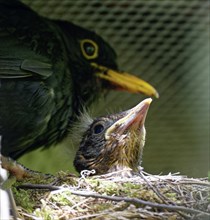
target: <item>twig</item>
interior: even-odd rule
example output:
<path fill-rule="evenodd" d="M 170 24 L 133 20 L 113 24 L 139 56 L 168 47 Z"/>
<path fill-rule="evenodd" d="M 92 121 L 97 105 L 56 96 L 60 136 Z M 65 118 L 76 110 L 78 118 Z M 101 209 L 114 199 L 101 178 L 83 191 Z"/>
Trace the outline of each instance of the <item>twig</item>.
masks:
<path fill-rule="evenodd" d="M 161 192 L 148 181 L 145 177 L 142 172 L 139 172 L 139 174 L 144 180 L 147 184 L 156 194 L 163 202 L 168 204 L 168 200 L 171 204 L 175 205 L 176 204 L 168 199 L 168 198 L 161 194 Z"/>
<path fill-rule="evenodd" d="M 15 187 L 18 189 L 34 189 L 47 190 L 51 191 L 58 190 L 62 190 L 65 188 L 63 187 L 54 186 L 50 184 L 25 184 Z"/>
<path fill-rule="evenodd" d="M 99 216 L 101 216 L 101 214 L 90 214 L 88 215 L 80 216 L 72 218 L 70 219 L 75 220 L 79 220 L 91 218 Z"/>
<path fill-rule="evenodd" d="M 18 215 L 16 203 L 14 199 L 13 193 L 11 189 L 8 189 L 7 192 L 9 197 L 11 209 L 13 217 L 14 220 L 17 220 L 18 219 Z"/>
<path fill-rule="evenodd" d="M 67 190 L 74 195 L 76 195 L 86 197 L 98 198 L 103 199 L 119 202 L 124 201 L 124 202 L 128 202 L 134 204 L 138 204 L 152 207 L 157 208 L 170 210 L 187 212 L 188 213 L 197 215 L 198 214 L 208 217 L 210 217 L 210 214 L 207 213 L 202 211 L 182 206 L 172 205 L 163 204 L 155 203 L 143 200 L 136 198 L 125 197 L 115 196 L 102 195 L 94 192 L 82 191 L 77 191 L 66 188 L 66 190 Z M 53 190 L 57 190 L 64 189 L 64 187 L 60 187 L 56 186 L 40 184 L 25 184 L 20 186 L 17 188 L 28 189 L 38 189 Z"/>
<path fill-rule="evenodd" d="M 210 183 L 208 182 L 204 182 L 196 180 L 191 180 L 193 181 L 179 181 L 178 185 L 179 184 L 185 184 L 200 185 L 210 187 Z M 176 184 L 178 183 L 174 183 L 172 184 Z"/>

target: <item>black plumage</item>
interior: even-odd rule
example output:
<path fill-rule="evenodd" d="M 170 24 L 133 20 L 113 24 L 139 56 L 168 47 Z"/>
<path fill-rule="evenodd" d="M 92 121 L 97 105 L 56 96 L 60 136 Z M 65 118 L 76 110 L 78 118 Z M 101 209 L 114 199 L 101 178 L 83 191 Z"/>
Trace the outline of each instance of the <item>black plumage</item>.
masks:
<path fill-rule="evenodd" d="M 80 172 L 83 170 L 90 170 L 94 169 L 96 172 L 96 174 L 103 174 L 118 171 L 122 172 L 123 175 L 129 175 L 134 172 L 138 172 L 139 167 L 141 163 L 143 153 L 143 149 L 145 142 L 146 131 L 144 125 L 148 109 L 152 100 L 153 99 L 149 98 L 144 100 L 137 105 L 131 109 L 123 112 L 97 118 L 94 120 L 89 119 L 85 119 L 86 123 L 82 139 L 74 160 L 74 164 L 77 171 Z M 83 121 L 83 127 L 84 125 L 84 119 Z"/>
<path fill-rule="evenodd" d="M 14 159 L 18 158 L 25 153 L 41 146 L 50 146 L 57 143 L 65 138 L 73 123 L 82 110 L 82 106 L 87 106 L 91 103 L 102 93 L 104 89 L 122 89 L 133 92 L 141 92 L 148 95 L 159 96 L 154 88 L 145 82 L 132 76 L 118 72 L 118 68 L 116 62 L 116 55 L 113 49 L 99 36 L 95 33 L 73 24 L 69 22 L 48 19 L 40 16 L 22 3 L 14 0 L 0 0 L 0 135 L 2 135 L 2 146 L 1 153 Z"/>

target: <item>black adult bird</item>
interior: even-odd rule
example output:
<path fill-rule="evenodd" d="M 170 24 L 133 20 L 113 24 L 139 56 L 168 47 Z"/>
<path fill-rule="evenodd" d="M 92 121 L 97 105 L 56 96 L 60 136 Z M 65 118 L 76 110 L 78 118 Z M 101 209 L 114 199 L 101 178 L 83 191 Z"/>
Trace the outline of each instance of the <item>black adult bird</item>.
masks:
<path fill-rule="evenodd" d="M 83 120 L 87 122 L 83 129 L 84 131 L 83 137 L 80 143 L 80 147 L 76 154 L 74 161 L 75 168 L 79 173 L 83 170 L 90 170 L 94 169 L 96 172 L 96 174 L 103 174 L 116 171 L 122 171 L 123 175 L 129 175 L 133 172 L 137 172 L 140 164 L 143 152 L 143 149 L 145 142 L 146 131 L 144 126 L 146 115 L 152 100 L 153 99 L 149 98 L 144 100 L 134 107 L 132 109 L 119 113 L 98 118 L 94 120 L 90 119 Z"/>
<path fill-rule="evenodd" d="M 41 146 L 50 146 L 57 143 L 65 138 L 71 126 L 81 111 L 83 105 L 87 106 L 99 96 L 103 89 L 123 89 L 131 92 L 142 93 L 151 96 L 159 96 L 154 88 L 147 83 L 131 75 L 119 72 L 116 62 L 116 55 L 113 49 L 99 36 L 93 32 L 80 27 L 68 22 L 48 19 L 40 16 L 29 8 L 20 2 L 15 0 L 0 0 L 0 135 L 2 135 L 2 146 L 1 153 L 14 159 L 18 158 L 25 153 Z"/>

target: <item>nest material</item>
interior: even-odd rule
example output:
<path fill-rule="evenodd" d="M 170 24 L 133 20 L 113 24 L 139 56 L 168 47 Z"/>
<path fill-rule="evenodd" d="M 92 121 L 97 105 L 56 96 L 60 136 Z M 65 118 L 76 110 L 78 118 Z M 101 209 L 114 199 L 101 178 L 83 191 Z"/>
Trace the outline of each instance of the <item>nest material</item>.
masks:
<path fill-rule="evenodd" d="M 206 179 L 195 179 L 182 176 L 169 174 L 165 176 L 161 175 L 151 175 L 142 171 L 139 176 L 135 176 L 128 178 L 123 178 L 118 176 L 114 176 L 110 174 L 101 176 L 87 177 L 84 174 L 80 179 L 64 173 L 59 173 L 54 184 L 31 184 L 30 178 L 30 184 L 26 183 L 20 185 L 14 190 L 16 199 L 18 202 L 19 207 L 18 211 L 21 219 L 47 219 L 51 220 L 58 219 L 187 219 L 210 219 L 210 182 Z M 24 193 L 25 198 L 17 199 L 21 194 L 22 198 Z M 23 204 L 23 201 L 28 204 Z"/>

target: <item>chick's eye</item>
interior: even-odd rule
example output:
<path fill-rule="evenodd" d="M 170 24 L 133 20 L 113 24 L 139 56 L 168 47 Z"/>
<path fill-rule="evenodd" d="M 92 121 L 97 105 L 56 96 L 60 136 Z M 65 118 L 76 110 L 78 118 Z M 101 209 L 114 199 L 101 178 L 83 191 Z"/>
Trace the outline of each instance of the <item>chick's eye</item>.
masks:
<path fill-rule="evenodd" d="M 99 134 L 100 133 L 104 130 L 104 126 L 102 124 L 99 124 L 95 125 L 95 126 L 93 130 L 94 130 L 94 134 Z"/>
<path fill-rule="evenodd" d="M 93 41 L 89 39 L 85 39 L 80 42 L 81 48 L 82 53 L 85 58 L 88 59 L 94 59 L 98 57 L 98 45 Z"/>

